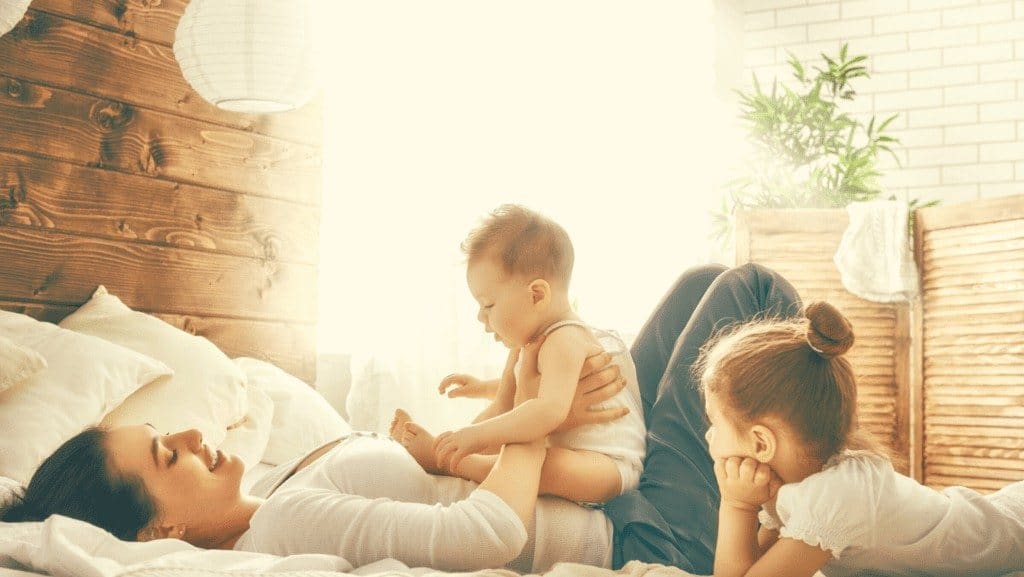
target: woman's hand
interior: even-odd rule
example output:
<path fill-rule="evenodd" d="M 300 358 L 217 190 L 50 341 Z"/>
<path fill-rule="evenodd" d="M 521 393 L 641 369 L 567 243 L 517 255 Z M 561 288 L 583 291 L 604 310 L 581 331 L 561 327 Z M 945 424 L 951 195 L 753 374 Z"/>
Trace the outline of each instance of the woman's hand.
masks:
<path fill-rule="evenodd" d="M 468 426 L 453 432 L 447 431 L 438 436 L 434 443 L 435 458 L 439 467 L 450 471 L 455 470 L 461 460 L 469 455 L 483 452 L 489 445 L 479 432 L 479 428 L 475 426 Z"/>
<path fill-rule="evenodd" d="M 766 463 L 761 463 L 752 458 L 736 456 L 715 460 L 714 470 L 720 489 L 723 508 L 727 506 L 743 511 L 757 513 L 763 505 L 774 498 L 782 484 L 781 480 Z"/>
<path fill-rule="evenodd" d="M 622 417 L 629 413 L 629 409 L 625 407 L 615 407 L 607 409 L 592 409 L 592 407 L 612 398 L 626 387 L 626 383 L 618 365 L 611 365 L 612 357 L 610 353 L 603 351 L 587 358 L 584 363 L 571 408 L 567 417 L 560 426 L 555 429 L 555 433 L 562 432 L 584 425 L 609 422 Z"/>
<path fill-rule="evenodd" d="M 439 393 L 443 395 L 447 394 L 448 398 L 459 398 L 457 397 L 491 399 L 495 396 L 498 382 L 495 380 L 483 381 L 477 378 L 467 374 L 450 374 L 443 379 L 438 387 Z"/>

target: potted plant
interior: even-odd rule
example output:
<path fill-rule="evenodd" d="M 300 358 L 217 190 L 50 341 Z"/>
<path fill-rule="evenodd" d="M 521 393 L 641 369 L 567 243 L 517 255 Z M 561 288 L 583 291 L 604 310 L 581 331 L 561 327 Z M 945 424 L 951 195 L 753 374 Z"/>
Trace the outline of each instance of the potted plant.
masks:
<path fill-rule="evenodd" d="M 727 243 L 733 232 L 733 216 L 736 211 L 765 208 L 843 208 L 852 202 L 878 199 L 882 193 L 877 184 L 879 154 L 888 153 L 900 163 L 892 148 L 899 141 L 885 132 L 898 114 L 890 115 L 879 123 L 874 115 L 866 124 L 843 111 L 840 105 L 857 97 L 851 81 L 869 76 L 863 55 L 851 56 L 845 43 L 835 58 L 822 54 L 824 67 L 814 67 L 811 75 L 792 53 L 788 62 L 798 86 L 793 89 L 774 80 L 770 91 L 764 91 L 755 74 L 753 92 L 738 91 L 742 116 L 753 151 L 744 164 L 744 173 L 727 184 L 721 208 L 713 214 L 716 236 Z M 915 200 L 910 202 L 912 208 L 918 204 Z"/>

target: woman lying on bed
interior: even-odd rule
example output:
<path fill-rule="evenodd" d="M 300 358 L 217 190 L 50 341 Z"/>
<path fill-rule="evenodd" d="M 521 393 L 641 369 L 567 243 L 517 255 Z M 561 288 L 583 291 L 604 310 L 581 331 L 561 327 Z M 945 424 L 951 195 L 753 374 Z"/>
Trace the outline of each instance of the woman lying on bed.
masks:
<path fill-rule="evenodd" d="M 411 566 L 466 570 L 505 565 L 520 571 L 544 571 L 559 560 L 617 567 L 632 559 L 674 565 L 691 572 L 710 573 L 714 553 L 719 495 L 704 435 L 707 426 L 691 367 L 705 341 L 720 327 L 767 314 L 794 314 L 800 309 L 794 288 L 776 274 L 753 264 L 729 270 L 719 266 L 698 267 L 683 274 L 639 334 L 633 349 L 648 429 L 648 451 L 640 487 L 606 503 L 600 511 L 559 499 L 537 497 L 544 448 L 536 445 L 506 445 L 489 477 L 479 486 L 460 479 L 427 475 L 399 443 L 370 434 L 354 434 L 275 469 L 257 484 L 251 497 L 240 492 L 241 461 L 207 448 L 196 430 L 163 436 L 147 425 L 87 431 L 67 443 L 41 465 L 29 484 L 23 503 L 7 511 L 5 521 L 40 520 L 56 513 L 85 520 L 129 541 L 177 537 L 204 548 L 230 548 L 276 554 L 319 553 L 339 555 L 358 566 L 391 556 Z M 618 390 L 616 375 L 598 372 L 592 379 L 582 379 L 570 420 L 582 423 L 613 417 L 587 413 L 586 406 Z"/>

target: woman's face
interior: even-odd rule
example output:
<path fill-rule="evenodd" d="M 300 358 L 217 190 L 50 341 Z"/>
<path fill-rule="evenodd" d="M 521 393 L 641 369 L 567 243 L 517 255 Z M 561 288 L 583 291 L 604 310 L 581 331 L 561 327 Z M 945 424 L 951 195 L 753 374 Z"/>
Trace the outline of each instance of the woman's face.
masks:
<path fill-rule="evenodd" d="M 221 453 L 202 443 L 202 433 L 194 429 L 163 436 L 149 425 L 114 427 L 108 433 L 105 445 L 110 464 L 116 473 L 139 477 L 156 504 L 158 525 L 199 528 L 218 518 L 224 510 L 236 504 L 241 495 L 240 485 L 245 465 L 237 457 Z"/>

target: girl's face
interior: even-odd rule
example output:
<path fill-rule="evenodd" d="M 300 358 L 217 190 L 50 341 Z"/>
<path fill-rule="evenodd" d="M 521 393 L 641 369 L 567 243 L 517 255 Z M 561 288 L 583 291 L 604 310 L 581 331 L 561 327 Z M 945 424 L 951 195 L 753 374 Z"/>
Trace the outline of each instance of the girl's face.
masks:
<path fill-rule="evenodd" d="M 141 479 L 147 491 L 155 501 L 159 523 L 172 525 L 181 524 L 188 528 L 200 528 L 219 518 L 227 507 L 235 505 L 241 496 L 240 484 L 245 465 L 237 457 L 219 452 L 202 443 L 202 434 L 195 429 L 162 436 L 150 425 L 115 427 L 109 431 L 105 447 L 112 467 L 117 473 L 135 476 Z"/>
<path fill-rule="evenodd" d="M 529 281 L 506 275 L 498 263 L 491 258 L 480 258 L 470 263 L 467 269 L 467 283 L 472 294 L 479 304 L 478 319 L 484 326 L 486 332 L 494 334 L 496 339 L 510 348 L 519 348 L 531 341 L 539 329 L 539 315 L 535 309 Z"/>
<path fill-rule="evenodd" d="M 713 392 L 705 390 L 705 409 L 710 425 L 705 435 L 709 448 L 710 455 L 716 460 L 735 456 L 744 457 L 754 457 L 755 446 L 747 430 L 726 415 L 719 395 Z"/>

